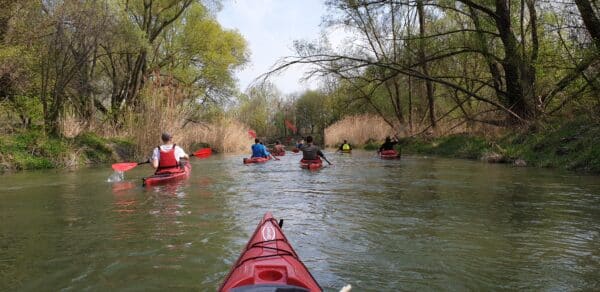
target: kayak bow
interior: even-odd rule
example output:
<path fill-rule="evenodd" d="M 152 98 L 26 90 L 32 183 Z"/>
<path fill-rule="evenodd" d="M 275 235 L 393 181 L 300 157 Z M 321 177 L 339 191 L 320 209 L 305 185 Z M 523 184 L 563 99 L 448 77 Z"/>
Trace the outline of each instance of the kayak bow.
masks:
<path fill-rule="evenodd" d="M 283 291 L 306 292 L 323 291 L 305 266 L 301 261 L 283 233 L 279 225 L 270 212 L 267 212 L 261 221 L 235 264 L 219 289 L 222 292 L 270 292 Z"/>

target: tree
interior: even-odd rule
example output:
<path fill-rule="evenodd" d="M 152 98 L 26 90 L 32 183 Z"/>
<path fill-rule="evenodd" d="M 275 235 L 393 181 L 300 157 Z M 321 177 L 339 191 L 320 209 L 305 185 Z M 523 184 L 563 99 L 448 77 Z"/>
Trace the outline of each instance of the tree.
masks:
<path fill-rule="evenodd" d="M 248 89 L 246 94 L 241 95 L 238 102 L 239 103 L 236 115 L 239 120 L 247 125 L 256 132 L 258 136 L 266 136 L 270 131 L 271 123 L 273 116 L 273 110 L 272 112 L 274 102 L 279 99 L 281 94 L 273 84 L 269 83 L 262 83 L 254 86 Z"/>
<path fill-rule="evenodd" d="M 313 135 L 317 134 L 321 137 L 324 137 L 323 132 L 327 125 L 331 124 L 331 109 L 329 99 L 324 93 L 317 91 L 310 90 L 305 92 L 295 101 L 296 115 L 296 125 L 302 133 Z"/>
<path fill-rule="evenodd" d="M 585 95 L 589 88 L 597 88 L 598 51 L 589 53 L 585 46 L 572 45 L 581 34 L 587 32 L 594 39 L 598 8 L 592 7 L 589 1 L 547 3 L 533 0 L 511 1 L 502 0 L 486 1 L 455 1 L 333 0 L 327 2 L 333 11 L 326 23 L 327 28 L 343 27 L 353 35 L 343 50 L 332 50 L 325 41 L 296 42 L 296 55 L 284 58 L 273 69 L 273 73 L 297 64 L 313 64 L 310 76 L 330 76 L 353 89 L 349 100 L 364 100 L 393 127 L 399 130 L 403 122 L 403 100 L 407 98 L 409 123 L 413 120 L 413 80 L 422 80 L 427 90 L 417 96 L 428 103 L 429 125 L 420 128 L 434 127 L 440 119 L 451 120 L 461 118 L 466 121 L 481 122 L 498 126 L 526 126 L 554 113 L 568 102 Z M 572 26 L 549 30 L 549 16 L 566 19 L 573 16 L 562 11 L 570 11 L 576 6 L 581 12 L 581 17 L 574 20 Z M 408 96 L 404 97 L 393 90 L 387 90 L 388 100 L 383 104 L 378 103 L 386 88 L 394 89 L 394 84 L 406 84 Z M 563 46 L 556 42 L 556 35 L 565 32 L 575 38 L 563 42 Z M 397 109 L 397 123 L 386 113 L 387 108 Z M 418 32 L 412 22 L 415 18 L 419 19 Z M 565 62 L 564 54 L 570 55 L 573 62 Z M 424 118 L 425 111 L 416 112 Z M 586 30 L 582 30 L 581 23 L 585 23 Z M 558 96 L 562 100 L 552 100 Z"/>
<path fill-rule="evenodd" d="M 43 109 L 45 129 L 50 135 L 60 135 L 59 123 L 65 112 L 73 112 L 84 122 L 107 119 L 117 128 L 122 127 L 126 114 L 139 112 L 145 108 L 144 103 L 151 102 L 152 96 L 143 96 L 144 88 L 158 86 L 171 89 L 170 97 L 178 97 L 176 104 L 188 104 L 197 112 L 205 109 L 212 111 L 213 105 L 222 106 L 235 91 L 233 72 L 247 61 L 248 55 L 246 43 L 238 32 L 223 29 L 208 10 L 200 1 L 182 0 L 77 1 L 62 0 L 58 1 L 33 1 L 11 2 L 8 10 L 0 12 L 0 22 L 3 41 L 0 51 L 0 73 L 4 72 L 2 68 L 13 68 L 18 65 L 31 75 L 27 88 L 15 88 L 16 75 L 0 74 L 1 93 L 16 106 L 14 96 L 29 96 L 33 102 L 38 97 Z M 24 51 L 29 59 L 13 53 L 16 49 Z M 198 116 L 190 111 L 185 112 Z"/>

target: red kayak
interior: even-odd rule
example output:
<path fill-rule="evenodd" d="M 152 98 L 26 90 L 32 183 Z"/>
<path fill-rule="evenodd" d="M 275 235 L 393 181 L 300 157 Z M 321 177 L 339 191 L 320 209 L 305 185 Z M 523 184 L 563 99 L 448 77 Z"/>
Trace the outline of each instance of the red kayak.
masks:
<path fill-rule="evenodd" d="M 266 162 L 271 159 L 270 158 L 258 157 L 254 157 L 250 158 L 243 158 L 243 162 L 244 164 L 255 163 L 262 163 Z"/>
<path fill-rule="evenodd" d="M 321 159 L 309 160 L 302 159 L 301 161 L 300 159 L 300 166 L 301 168 L 313 170 L 321 168 L 323 164 L 323 162 Z"/>
<path fill-rule="evenodd" d="M 384 150 L 379 153 L 381 159 L 398 159 L 400 158 L 400 154 L 396 151 L 392 149 L 393 150 Z"/>
<path fill-rule="evenodd" d="M 222 292 L 265 292 L 288 291 L 304 292 L 323 291 L 306 267 L 301 261 L 281 230 L 282 221 L 278 224 L 270 212 L 267 212 L 261 221 L 235 264 L 219 289 Z"/>
<path fill-rule="evenodd" d="M 185 163 L 183 169 L 180 169 L 179 171 L 155 174 L 151 176 L 143 178 L 143 185 L 148 186 L 158 185 L 177 181 L 189 178 L 191 171 L 191 163 Z"/>

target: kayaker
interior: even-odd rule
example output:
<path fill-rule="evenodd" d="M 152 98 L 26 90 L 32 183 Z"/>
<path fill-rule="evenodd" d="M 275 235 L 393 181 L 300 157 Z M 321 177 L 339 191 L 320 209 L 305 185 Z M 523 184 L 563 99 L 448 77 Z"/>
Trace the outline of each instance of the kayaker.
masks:
<path fill-rule="evenodd" d="M 316 160 L 320 158 L 318 157 L 321 157 L 327 161 L 323 153 L 318 146 L 314 145 L 313 144 L 313 137 L 309 135 L 306 139 L 307 144 L 300 148 L 303 154 L 303 160 Z"/>
<path fill-rule="evenodd" d="M 172 142 L 172 135 L 166 132 L 161 134 L 161 139 L 164 145 L 158 146 L 154 149 L 151 159 L 151 164 L 156 170 L 157 174 L 177 171 L 181 170 L 180 159 L 189 159 L 189 155 L 185 153 L 183 149 Z"/>
<path fill-rule="evenodd" d="M 279 160 L 280 159 L 274 157 L 261 142 L 257 137 L 255 140 L 255 144 L 251 145 L 252 154 L 251 158 L 258 157 L 269 158 L 277 160 Z"/>
<path fill-rule="evenodd" d="M 304 141 L 303 139 L 299 139 L 297 142 L 296 147 L 297 149 L 301 149 L 304 145 Z"/>
<path fill-rule="evenodd" d="M 395 137 L 393 141 L 390 137 L 391 136 L 387 136 L 385 139 L 385 141 L 380 147 L 378 151 L 378 153 L 385 150 L 394 150 L 394 146 L 399 143 Z"/>
<path fill-rule="evenodd" d="M 347 143 L 347 140 L 344 140 L 342 144 L 341 144 L 336 152 L 350 152 L 352 149 L 351 145 Z"/>
<path fill-rule="evenodd" d="M 283 146 L 280 142 L 281 141 L 277 140 L 274 146 L 273 152 L 278 155 L 285 152 L 285 150 Z"/>

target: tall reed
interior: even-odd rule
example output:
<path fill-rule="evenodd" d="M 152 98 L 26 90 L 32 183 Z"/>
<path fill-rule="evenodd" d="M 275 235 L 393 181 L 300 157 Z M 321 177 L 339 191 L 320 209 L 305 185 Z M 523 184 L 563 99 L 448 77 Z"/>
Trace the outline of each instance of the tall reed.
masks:
<path fill-rule="evenodd" d="M 412 135 L 406 125 L 401 125 L 397 124 L 394 129 L 379 116 L 365 114 L 363 115 L 349 116 L 325 129 L 325 144 L 328 146 L 337 146 L 345 140 L 352 144 L 359 145 L 363 145 L 371 141 L 383 141 L 386 136 L 398 135 L 398 137 L 405 137 L 413 135 L 418 136 L 443 136 L 460 133 L 468 133 L 475 134 L 487 137 L 496 137 L 500 136 L 505 132 L 504 128 L 482 123 L 469 122 L 463 118 L 453 118 L 447 117 L 443 118 L 438 121 L 436 131 L 432 131 L 428 124 L 415 124 Z"/>
<path fill-rule="evenodd" d="M 364 114 L 366 115 L 349 116 L 340 121 L 339 121 L 325 129 L 325 142 L 326 146 L 336 146 L 346 140 L 351 144 L 359 145 L 366 144 L 369 140 L 373 140 L 377 141 L 385 139 L 386 136 L 390 136 L 394 134 L 394 130 L 381 118 L 377 116 Z"/>
<path fill-rule="evenodd" d="M 131 137 L 137 148 L 136 152 L 142 156 L 149 154 L 152 148 L 161 143 L 160 138 L 162 132 L 172 133 L 174 142 L 190 152 L 197 150 L 189 148 L 201 144 L 207 144 L 217 152 L 240 152 L 249 147 L 252 138 L 247 134 L 248 129 L 240 123 L 224 117 L 211 123 L 202 121 L 189 122 L 189 118 L 197 108 L 184 99 L 184 92 L 169 82 L 162 81 L 156 77 L 152 84 L 148 86 L 143 93 L 146 98 L 138 111 L 129 113 L 126 120 L 127 137 Z"/>

